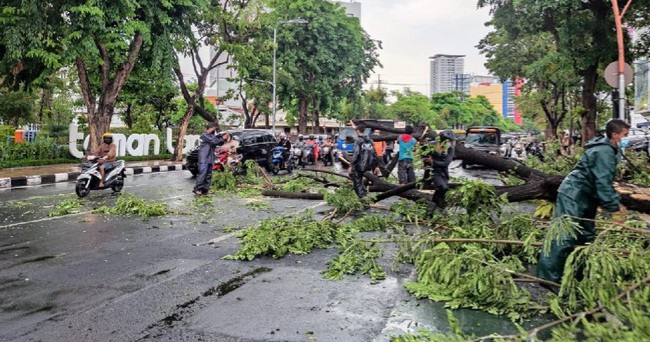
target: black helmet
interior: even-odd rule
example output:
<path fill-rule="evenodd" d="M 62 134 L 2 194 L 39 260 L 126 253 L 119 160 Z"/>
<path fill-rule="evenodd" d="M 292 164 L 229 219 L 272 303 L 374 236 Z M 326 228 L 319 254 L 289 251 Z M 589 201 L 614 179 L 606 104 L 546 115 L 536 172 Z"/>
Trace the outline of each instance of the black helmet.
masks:
<path fill-rule="evenodd" d="M 323 139 L 322 135 L 321 137 L 320 135 L 318 138 L 319 141 L 322 141 Z"/>
<path fill-rule="evenodd" d="M 313 134 L 311 134 L 308 136 L 310 137 L 308 138 L 313 140 L 315 138 Z"/>
<path fill-rule="evenodd" d="M 112 144 L 113 140 L 113 138 L 112 134 L 107 132 L 102 135 L 102 139 L 105 144 Z"/>

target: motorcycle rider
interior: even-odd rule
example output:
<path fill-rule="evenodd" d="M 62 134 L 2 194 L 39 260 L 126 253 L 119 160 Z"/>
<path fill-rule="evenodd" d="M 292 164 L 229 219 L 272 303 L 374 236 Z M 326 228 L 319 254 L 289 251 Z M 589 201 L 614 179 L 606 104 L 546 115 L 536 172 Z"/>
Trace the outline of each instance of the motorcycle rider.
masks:
<path fill-rule="evenodd" d="M 306 146 L 306 142 L 304 140 L 304 136 L 301 134 L 299 134 L 297 138 L 297 140 L 294 147 L 302 149 L 303 148 Z"/>
<path fill-rule="evenodd" d="M 444 209 L 445 203 L 444 201 L 446 193 L 449 188 L 449 166 L 454 159 L 456 138 L 454 132 L 447 130 L 441 133 L 439 138 L 431 141 L 432 148 L 430 153 L 423 159 L 424 164 L 430 166 L 430 171 L 425 173 L 425 181 L 433 184 L 435 191 L 427 207 L 426 217 L 432 216 L 436 208 Z"/>
<path fill-rule="evenodd" d="M 313 147 L 314 162 L 315 161 L 319 160 L 320 147 L 315 139 L 315 138 L 316 137 L 312 134 L 310 134 L 306 144 Z"/>
<path fill-rule="evenodd" d="M 291 143 L 284 133 L 282 133 L 281 135 L 280 133 L 278 145 L 284 147 L 283 156 L 283 167 L 286 167 L 286 163 L 290 160 L 291 148 Z"/>
<path fill-rule="evenodd" d="M 98 159 L 99 167 L 98 167 L 101 177 L 99 185 L 100 189 L 104 187 L 105 176 L 106 170 L 113 168 L 116 160 L 117 148 L 113 141 L 113 137 L 111 133 L 107 132 L 102 135 L 102 144 L 92 153 L 100 157 L 99 161 Z"/>
<path fill-rule="evenodd" d="M 227 139 L 229 139 L 229 135 L 225 131 L 220 137 L 215 134 L 217 126 L 213 123 L 208 123 L 206 127 L 206 132 L 201 135 L 200 138 L 201 144 L 198 153 L 198 159 L 199 172 L 193 192 L 197 195 L 202 195 L 207 194 L 210 186 L 213 167 L 215 159 L 215 155 L 214 151 L 217 146 L 223 146 Z"/>

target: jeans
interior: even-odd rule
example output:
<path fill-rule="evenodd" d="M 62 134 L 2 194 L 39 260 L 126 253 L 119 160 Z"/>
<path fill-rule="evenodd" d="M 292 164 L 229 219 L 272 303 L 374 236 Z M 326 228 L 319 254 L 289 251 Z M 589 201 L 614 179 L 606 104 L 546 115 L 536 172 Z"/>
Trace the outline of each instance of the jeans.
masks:
<path fill-rule="evenodd" d="M 404 185 L 416 181 L 415 173 L 413 165 L 413 159 L 403 159 L 398 161 L 398 174 L 399 184 Z"/>

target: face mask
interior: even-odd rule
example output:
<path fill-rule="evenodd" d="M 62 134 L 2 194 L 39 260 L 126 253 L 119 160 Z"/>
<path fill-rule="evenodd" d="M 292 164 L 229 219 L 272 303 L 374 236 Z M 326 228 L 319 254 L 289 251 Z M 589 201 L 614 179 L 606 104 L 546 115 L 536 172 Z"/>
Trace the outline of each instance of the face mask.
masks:
<path fill-rule="evenodd" d="M 629 139 L 627 137 L 623 137 L 625 138 L 622 138 L 618 145 L 619 147 L 619 148 L 623 149 L 627 147 L 629 142 Z"/>

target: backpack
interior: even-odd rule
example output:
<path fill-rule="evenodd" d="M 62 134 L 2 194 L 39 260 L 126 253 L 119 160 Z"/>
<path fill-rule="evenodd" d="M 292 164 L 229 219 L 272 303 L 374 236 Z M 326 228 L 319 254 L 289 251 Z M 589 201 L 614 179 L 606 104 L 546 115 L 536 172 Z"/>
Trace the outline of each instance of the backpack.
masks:
<path fill-rule="evenodd" d="M 360 145 L 360 156 L 359 161 L 357 165 L 357 170 L 362 171 L 371 171 L 376 168 L 378 163 L 375 150 L 373 141 L 369 139 L 365 139 Z"/>

